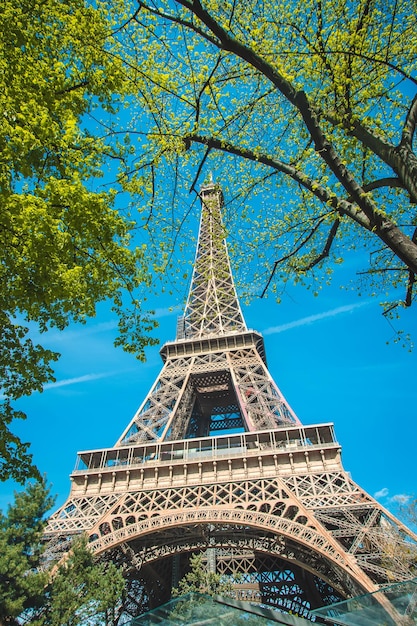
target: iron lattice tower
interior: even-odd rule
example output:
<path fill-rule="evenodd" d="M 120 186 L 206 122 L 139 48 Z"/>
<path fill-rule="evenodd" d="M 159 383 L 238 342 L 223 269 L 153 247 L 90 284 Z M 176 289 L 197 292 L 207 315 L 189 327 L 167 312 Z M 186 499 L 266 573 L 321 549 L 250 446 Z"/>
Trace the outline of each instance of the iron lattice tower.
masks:
<path fill-rule="evenodd" d="M 199 550 L 205 553 L 208 567 L 234 579 L 237 599 L 260 601 L 304 614 L 310 609 L 347 597 L 377 590 L 382 584 L 411 577 L 404 556 L 417 537 L 355 483 L 342 466 L 340 449 L 331 423 L 303 426 L 287 403 L 268 371 L 262 335 L 246 327 L 234 285 L 221 216 L 222 190 L 211 182 L 201 190 L 202 212 L 193 277 L 184 315 L 178 323 L 176 340 L 162 346 L 163 368 L 141 406 L 113 448 L 79 452 L 68 501 L 48 520 L 47 535 L 51 551 L 56 555 L 68 549 L 68 539 L 75 534 L 87 533 L 94 552 L 123 565 L 130 587 L 125 609 L 134 616 L 169 599 L 171 589 L 187 569 L 190 554 Z"/>

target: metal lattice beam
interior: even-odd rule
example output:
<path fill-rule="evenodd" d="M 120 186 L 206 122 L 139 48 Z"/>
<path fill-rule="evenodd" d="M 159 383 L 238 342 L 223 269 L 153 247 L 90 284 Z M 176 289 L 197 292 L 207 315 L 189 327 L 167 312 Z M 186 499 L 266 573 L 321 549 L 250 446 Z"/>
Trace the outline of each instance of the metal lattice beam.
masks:
<path fill-rule="evenodd" d="M 202 214 L 193 278 L 184 316 L 178 323 L 177 340 L 162 347 L 163 369 L 140 407 L 113 448 L 80 452 L 68 500 L 50 519 L 46 530 L 49 541 L 48 559 L 58 558 L 68 549 L 72 535 L 85 532 L 95 553 L 123 565 L 129 585 L 125 609 L 133 616 L 169 599 L 170 585 L 187 570 L 190 553 L 208 550 L 210 566 L 223 575 L 242 574 L 242 583 L 235 586 L 236 598 L 265 602 L 304 614 L 309 608 L 361 593 L 375 591 L 383 584 L 410 576 L 405 553 L 415 560 L 417 537 L 352 481 L 343 468 L 332 424 L 322 424 L 303 427 L 276 385 L 267 368 L 262 336 L 246 327 L 235 290 L 221 218 L 222 198 L 221 189 L 211 183 L 202 189 Z"/>

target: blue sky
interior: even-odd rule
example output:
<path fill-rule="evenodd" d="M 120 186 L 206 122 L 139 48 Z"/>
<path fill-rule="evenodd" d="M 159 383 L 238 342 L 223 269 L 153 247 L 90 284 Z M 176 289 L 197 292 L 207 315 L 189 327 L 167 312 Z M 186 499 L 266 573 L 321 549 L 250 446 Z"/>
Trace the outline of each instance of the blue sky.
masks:
<path fill-rule="evenodd" d="M 347 271 L 342 265 L 336 272 L 332 286 L 323 288 L 318 297 L 301 287 L 287 287 L 281 305 L 270 299 L 256 300 L 249 306 L 242 306 L 248 327 L 258 330 L 264 335 L 269 369 L 281 391 L 304 424 L 333 421 L 342 452 L 344 466 L 358 483 L 393 511 L 399 498 L 417 494 L 415 461 L 417 389 L 416 379 L 417 354 L 393 342 L 394 330 L 381 314 L 378 298 L 359 297 L 353 292 L 339 289 Z M 70 489 L 69 475 L 74 466 L 78 450 L 112 446 L 134 414 L 162 367 L 158 347 L 148 350 L 148 361 L 143 363 L 113 347 L 117 323 L 103 304 L 96 318 L 84 326 L 73 326 L 62 332 L 53 331 L 42 337 L 43 344 L 60 351 L 62 356 L 56 367 L 56 383 L 26 399 L 20 406 L 29 414 L 26 422 L 16 422 L 15 429 L 23 439 L 31 441 L 35 462 L 51 483 L 59 505 L 65 501 Z M 165 294 L 153 302 L 160 322 L 158 333 L 162 343 L 175 338 L 176 316 L 181 314 L 183 303 Z M 412 309 L 404 312 L 396 327 L 417 334 L 416 312 Z M 16 486 L 9 482 L 0 485 L 0 509 L 11 501 Z M 178 285 L 178 292 L 185 296 L 188 285 Z"/>

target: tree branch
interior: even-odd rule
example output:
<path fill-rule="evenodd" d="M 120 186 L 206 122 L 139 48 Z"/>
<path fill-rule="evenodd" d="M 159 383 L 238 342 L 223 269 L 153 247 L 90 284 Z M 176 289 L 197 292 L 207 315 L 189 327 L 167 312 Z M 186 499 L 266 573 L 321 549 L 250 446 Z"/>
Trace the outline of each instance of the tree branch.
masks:
<path fill-rule="evenodd" d="M 219 45 L 219 41 L 213 37 L 193 23 L 183 19 L 178 16 L 172 15 L 152 8 L 140 0 L 138 0 L 139 6 L 147 11 L 152 14 L 167 20 L 183 26 L 188 29 L 193 31 L 218 47 Z M 179 2 L 193 13 L 193 8 L 184 3 Z"/>
<path fill-rule="evenodd" d="M 413 291 L 416 280 L 415 275 L 413 272 L 409 272 L 408 282 L 406 296 L 405 301 L 405 305 L 406 307 L 410 307 L 412 305 L 412 301 Z"/>
<path fill-rule="evenodd" d="M 375 226 L 379 216 L 376 208 L 373 202 L 365 193 L 363 189 L 354 179 L 339 157 L 333 146 L 327 139 L 321 129 L 317 115 L 310 103 L 305 92 L 299 91 L 296 96 L 296 105 L 302 116 L 305 124 L 315 144 L 315 149 L 321 156 L 336 177 L 342 184 L 354 201 L 362 210 L 369 220 L 372 225 Z"/>
<path fill-rule="evenodd" d="M 57 97 L 71 92 L 81 88 L 85 87 L 89 84 L 89 80 L 85 80 L 78 83 L 70 86 L 64 89 L 57 92 L 56 93 Z"/>
<path fill-rule="evenodd" d="M 331 228 L 322 252 L 306 266 L 297 270 L 300 271 L 307 271 L 311 269 L 319 263 L 325 258 L 329 257 L 330 250 L 336 236 L 338 229 L 340 225 L 340 220 L 338 217 L 333 224 Z"/>
<path fill-rule="evenodd" d="M 370 191 L 384 187 L 399 188 L 403 189 L 403 185 L 399 179 L 395 177 L 387 177 L 371 182 L 363 186 L 364 192 L 370 192 Z M 347 202 L 353 202 L 353 199 L 349 197 Z"/>
<path fill-rule="evenodd" d="M 318 113 L 310 103 L 305 91 L 297 91 L 289 81 L 266 61 L 250 48 L 231 36 L 202 6 L 199 0 L 176 0 L 178 4 L 184 6 L 197 16 L 211 31 L 220 40 L 222 48 L 235 54 L 260 71 L 287 99 L 290 103 L 298 109 L 310 134 L 314 141 L 316 150 L 327 164 L 333 173 L 365 214 L 373 227 L 381 228 L 382 215 L 380 216 L 374 204 L 349 172 L 338 156 L 332 144 L 328 141 L 320 127 Z"/>
<path fill-rule="evenodd" d="M 338 212 L 349 217 L 365 229 L 370 230 L 372 227 L 370 222 L 361 210 L 350 202 L 342 199 L 331 192 L 323 186 L 306 175 L 293 166 L 263 154 L 255 152 L 246 148 L 239 147 L 232 144 L 213 137 L 207 137 L 195 134 L 189 134 L 185 140 L 186 148 L 190 147 L 192 142 L 199 143 L 208 147 L 232 154 L 256 162 L 261 163 L 278 171 L 287 175 L 318 198 L 322 202 L 329 205 Z"/>
<path fill-rule="evenodd" d="M 417 97 L 416 95 L 409 110 L 404 126 L 402 138 L 398 146 L 393 145 L 383 141 L 372 133 L 358 120 L 350 120 L 350 126 L 347 132 L 358 139 L 362 144 L 368 148 L 385 163 L 397 173 L 404 189 L 410 194 L 410 198 L 412 202 L 417 202 L 417 159 L 412 150 L 411 142 L 417 121 Z M 326 114 L 324 117 L 333 125 L 339 124 L 342 120 L 333 115 Z"/>
<path fill-rule="evenodd" d="M 387 58 L 382 59 L 376 56 L 372 56 L 356 51 L 348 51 L 341 49 L 331 49 L 327 51 L 327 55 L 344 55 L 357 58 L 374 63 L 378 65 L 382 65 L 390 69 L 399 74 L 405 79 L 408 80 L 417 86 L 417 79 L 397 65 L 391 62 L 387 61 Z"/>
<path fill-rule="evenodd" d="M 311 230 L 308 235 L 304 238 L 298 246 L 288 254 L 274 262 L 272 270 L 268 280 L 261 294 L 260 298 L 263 298 L 265 294 L 268 289 L 277 268 L 280 264 L 296 255 L 308 242 L 312 238 L 319 228 L 321 224 L 325 218 L 323 216 L 318 222 Z"/>
<path fill-rule="evenodd" d="M 200 162 L 195 176 L 192 184 L 189 190 L 190 194 L 193 190 L 197 193 L 198 196 L 198 193 L 195 188 L 198 179 L 204 164 L 208 156 L 211 149 L 209 146 L 206 150 L 204 155 Z"/>
<path fill-rule="evenodd" d="M 228 144 L 227 151 L 265 164 L 288 175 L 314 194 L 317 198 L 333 207 L 341 214 L 345 214 L 363 227 L 375 233 L 405 264 L 412 271 L 417 273 L 417 247 L 383 211 L 379 211 L 372 198 L 355 179 L 340 157 L 335 147 L 325 134 L 320 122 L 321 112 L 310 101 L 306 93 L 297 89 L 287 77 L 252 48 L 233 36 L 202 4 L 200 0 L 175 0 L 176 4 L 185 8 L 205 26 L 211 35 L 203 31 L 201 27 L 171 15 L 166 18 L 181 23 L 199 33 L 219 48 L 227 51 L 240 58 L 257 71 L 275 87 L 300 114 L 306 128 L 314 142 L 316 151 L 327 165 L 329 169 L 346 191 L 353 203 L 341 199 L 302 173 L 287 165 L 251 151 L 240 150 Z M 355 130 L 345 129 L 349 132 L 366 135 L 366 141 L 376 147 L 373 151 L 379 156 L 383 154 L 383 159 L 397 174 L 410 194 L 412 201 L 417 201 L 417 182 L 414 178 L 417 170 L 417 159 L 406 146 L 394 147 L 383 142 L 362 127 L 358 122 Z M 197 135 L 190 135 L 185 140 L 186 145 L 193 141 L 225 151 L 225 143 L 213 138 L 208 140 Z"/>
<path fill-rule="evenodd" d="M 194 0 L 190 2 L 187 0 L 176 0 L 177 3 L 185 7 L 203 22 L 215 36 L 217 40 L 213 38 L 212 41 L 216 46 L 233 53 L 249 63 L 253 67 L 257 69 L 276 86 L 283 95 L 294 105 L 297 92 L 289 81 L 287 80 L 266 61 L 250 48 L 231 36 L 202 6 L 199 0 Z"/>

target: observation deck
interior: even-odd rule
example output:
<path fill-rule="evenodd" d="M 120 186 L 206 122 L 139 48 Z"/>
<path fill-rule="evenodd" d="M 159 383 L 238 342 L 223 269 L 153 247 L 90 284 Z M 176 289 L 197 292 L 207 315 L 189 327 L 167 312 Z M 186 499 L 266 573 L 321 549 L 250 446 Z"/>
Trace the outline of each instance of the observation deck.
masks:
<path fill-rule="evenodd" d="M 332 422 L 318 425 L 288 427 L 280 429 L 241 433 L 156 443 L 152 442 L 121 447 L 79 452 L 72 478 L 72 494 L 122 492 L 128 489 L 153 489 L 157 487 L 185 484 L 213 483 L 231 479 L 235 480 L 262 476 L 290 475 L 294 473 L 307 473 L 313 471 L 336 471 L 340 469 L 340 446 L 336 440 Z"/>

